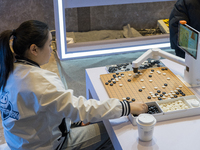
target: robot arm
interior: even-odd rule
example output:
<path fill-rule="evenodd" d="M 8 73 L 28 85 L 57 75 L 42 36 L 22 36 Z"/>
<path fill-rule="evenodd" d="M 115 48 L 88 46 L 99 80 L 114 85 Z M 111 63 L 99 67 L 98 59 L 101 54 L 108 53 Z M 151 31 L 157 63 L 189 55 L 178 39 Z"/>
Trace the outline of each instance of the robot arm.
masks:
<path fill-rule="evenodd" d="M 185 61 L 185 59 L 179 57 L 174 55 L 161 50 L 162 49 L 151 49 L 147 51 L 137 59 L 134 61 L 132 63 L 133 72 L 136 73 L 138 72 L 139 65 L 140 66 L 146 59 L 151 58 L 157 60 L 159 60 L 161 56 L 162 57 L 168 59 L 182 65 L 186 66 Z"/>

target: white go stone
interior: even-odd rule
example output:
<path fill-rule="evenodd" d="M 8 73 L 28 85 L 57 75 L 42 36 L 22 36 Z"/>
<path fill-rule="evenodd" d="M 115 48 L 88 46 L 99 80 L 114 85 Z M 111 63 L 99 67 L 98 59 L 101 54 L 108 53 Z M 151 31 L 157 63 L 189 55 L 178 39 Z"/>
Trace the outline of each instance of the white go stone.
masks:
<path fill-rule="evenodd" d="M 149 82 L 153 82 L 153 80 L 149 80 Z"/>
<path fill-rule="evenodd" d="M 122 77 L 118 77 L 119 81 L 121 78 Z"/>
<path fill-rule="evenodd" d="M 124 74 L 122 74 L 121 77 L 124 77 Z"/>
<path fill-rule="evenodd" d="M 182 88 L 182 85 L 179 85 L 179 88 Z"/>
<path fill-rule="evenodd" d="M 174 92 L 179 92 L 176 90 L 174 90 Z"/>
<path fill-rule="evenodd" d="M 166 98 L 168 95 L 169 94 L 165 94 Z"/>
<path fill-rule="evenodd" d="M 164 77 L 166 74 L 167 73 L 163 73 Z"/>
<path fill-rule="evenodd" d="M 168 80 L 170 80 L 169 76 L 167 79 Z"/>
<path fill-rule="evenodd" d="M 142 86 L 142 89 L 145 89 L 145 86 Z"/>
<path fill-rule="evenodd" d="M 154 95 L 151 97 L 156 98 L 156 96 Z"/>
<path fill-rule="evenodd" d="M 153 94 L 152 90 L 151 92 L 148 93 Z"/>
<path fill-rule="evenodd" d="M 121 70 L 122 71 L 124 71 L 123 67 Z"/>
<path fill-rule="evenodd" d="M 117 78 L 115 78 L 116 82 L 118 82 L 120 80 Z"/>
<path fill-rule="evenodd" d="M 162 86 L 163 89 L 165 89 L 165 86 Z"/>
<path fill-rule="evenodd" d="M 159 87 L 154 87 L 155 90 L 159 89 L 157 88 Z"/>
<path fill-rule="evenodd" d="M 181 88 L 176 88 L 178 90 Z"/>
<path fill-rule="evenodd" d="M 139 74 L 142 75 L 142 73 Z"/>
<path fill-rule="evenodd" d="M 153 74 L 152 70 L 150 73 L 151 74 Z"/>
<path fill-rule="evenodd" d="M 133 76 L 131 75 L 133 74 L 128 74 L 129 77 Z"/>
<path fill-rule="evenodd" d="M 126 100 L 126 98 L 122 98 L 122 100 Z"/>
<path fill-rule="evenodd" d="M 142 82 L 145 80 L 143 79 L 139 80 Z"/>
<path fill-rule="evenodd" d="M 124 84 L 119 84 L 120 87 L 124 86 L 122 85 Z"/>

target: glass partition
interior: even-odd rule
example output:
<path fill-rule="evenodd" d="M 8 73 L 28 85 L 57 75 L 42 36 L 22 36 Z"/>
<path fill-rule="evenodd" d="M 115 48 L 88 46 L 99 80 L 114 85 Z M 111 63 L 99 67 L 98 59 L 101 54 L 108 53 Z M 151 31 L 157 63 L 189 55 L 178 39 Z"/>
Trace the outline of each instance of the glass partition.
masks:
<path fill-rule="evenodd" d="M 72 0 L 74 1 L 66 0 L 54 0 L 54 4 L 55 16 L 55 21 L 57 25 L 56 31 L 60 33 L 56 33 L 57 41 L 57 47 L 60 59 L 70 58 L 75 58 L 78 53 L 82 53 L 77 57 L 90 56 L 104 54 L 117 53 L 121 51 L 126 53 L 127 49 L 146 50 L 146 48 L 140 46 L 147 45 L 151 48 L 160 46 L 161 43 L 163 47 L 169 47 L 169 38 L 168 18 L 173 7 L 176 1 L 172 0 L 139 0 L 124 0 L 126 1 L 114 0 L 107 1 L 105 0 L 98 1 L 86 0 Z M 61 38 L 60 34 L 64 35 L 61 35 L 68 38 Z M 58 43 L 59 38 L 63 42 Z M 112 53 L 107 51 L 113 49 Z M 63 43 L 67 41 L 67 46 Z M 69 57 L 64 57 L 67 53 Z M 93 54 L 89 53 L 93 50 Z M 61 44 L 60 49 L 58 44 Z"/>

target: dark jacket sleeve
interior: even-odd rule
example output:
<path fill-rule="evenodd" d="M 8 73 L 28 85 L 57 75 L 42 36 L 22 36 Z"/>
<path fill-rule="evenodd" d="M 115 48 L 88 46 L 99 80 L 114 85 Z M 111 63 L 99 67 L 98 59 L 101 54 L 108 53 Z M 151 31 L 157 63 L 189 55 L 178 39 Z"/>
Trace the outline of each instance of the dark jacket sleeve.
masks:
<path fill-rule="evenodd" d="M 183 0 L 178 0 L 174 6 L 174 7 L 170 15 L 169 22 L 170 36 L 170 40 L 171 48 L 174 49 L 175 49 L 176 55 L 179 56 L 183 58 L 185 57 L 185 52 L 180 49 L 177 45 L 178 35 L 178 25 L 180 20 L 187 20 L 185 21 L 189 22 L 189 20 L 186 7 L 185 5 L 185 1 Z"/>

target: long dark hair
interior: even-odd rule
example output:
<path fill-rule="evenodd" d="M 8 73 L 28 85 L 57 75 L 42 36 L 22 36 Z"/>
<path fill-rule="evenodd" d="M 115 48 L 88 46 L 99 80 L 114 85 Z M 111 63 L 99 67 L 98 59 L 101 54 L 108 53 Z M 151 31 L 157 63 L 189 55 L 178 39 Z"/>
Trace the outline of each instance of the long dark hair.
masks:
<path fill-rule="evenodd" d="M 0 36 L 0 89 L 4 90 L 8 78 L 10 73 L 13 71 L 14 66 L 13 62 L 14 58 L 13 59 L 13 54 L 10 48 L 9 43 L 11 36 L 13 36 L 13 47 L 12 45 L 15 54 L 23 57 L 25 53 L 30 47 L 33 44 L 37 45 L 40 48 L 42 48 L 47 40 L 49 31 L 48 25 L 42 22 L 35 20 L 31 20 L 23 23 L 15 30 L 7 30 L 1 33 Z"/>

